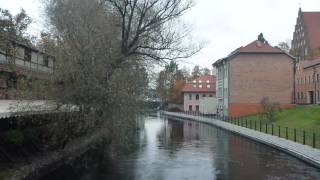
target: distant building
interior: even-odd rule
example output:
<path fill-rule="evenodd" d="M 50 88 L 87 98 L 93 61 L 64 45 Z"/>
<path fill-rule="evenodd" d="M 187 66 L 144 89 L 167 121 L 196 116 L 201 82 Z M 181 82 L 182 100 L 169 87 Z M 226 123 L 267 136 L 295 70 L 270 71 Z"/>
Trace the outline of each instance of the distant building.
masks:
<path fill-rule="evenodd" d="M 293 34 L 293 38 L 290 53 L 295 56 L 299 60 L 306 60 L 314 59 L 320 56 L 320 12 L 303 12 L 300 7 L 298 14 L 297 21 L 296 20 L 295 30 Z"/>
<path fill-rule="evenodd" d="M 15 54 L 16 55 L 12 58 L 3 50 L 0 49 L 0 99 L 12 99 L 16 98 L 15 95 L 15 90 L 19 89 L 19 82 L 27 78 L 30 74 L 35 75 L 39 78 L 48 76 L 48 74 L 52 73 L 54 68 L 55 60 L 53 56 L 49 55 L 31 47 L 19 43 L 13 42 Z"/>
<path fill-rule="evenodd" d="M 320 58 L 319 58 L 309 61 L 301 61 L 297 64 L 296 79 L 295 88 L 296 86 L 296 103 L 299 104 L 320 104 Z"/>
<path fill-rule="evenodd" d="M 294 88 L 294 57 L 288 54 L 276 47 L 272 47 L 266 43 L 256 40 L 244 47 L 240 47 L 224 58 L 220 59 L 213 64 L 218 70 L 216 83 L 219 112 L 220 115 L 230 116 L 235 117 L 255 114 L 261 111 L 261 107 L 260 103 L 263 97 L 268 97 L 270 101 L 281 103 L 281 107 L 291 107 L 293 102 Z"/>
<path fill-rule="evenodd" d="M 293 37 L 291 50 L 290 52 L 297 57 L 296 69 L 295 78 L 295 103 L 300 104 L 320 104 L 320 91 L 319 87 L 320 79 L 320 12 L 303 12 L 300 7 L 298 14 L 297 20 Z"/>
<path fill-rule="evenodd" d="M 215 97 L 216 95 L 216 80 L 215 76 L 211 75 L 204 75 L 191 81 L 186 83 L 185 86 L 182 91 L 184 95 L 184 111 L 200 111 L 200 100 L 209 97 Z"/>

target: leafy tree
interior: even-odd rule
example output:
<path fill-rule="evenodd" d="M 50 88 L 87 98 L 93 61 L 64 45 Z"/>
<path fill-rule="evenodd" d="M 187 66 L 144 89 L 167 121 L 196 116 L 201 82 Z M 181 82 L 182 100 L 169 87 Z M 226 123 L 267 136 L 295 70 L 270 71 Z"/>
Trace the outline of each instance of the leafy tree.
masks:
<path fill-rule="evenodd" d="M 210 75 L 211 74 L 211 70 L 208 68 L 202 68 L 201 70 L 201 74 L 204 75 Z"/>
<path fill-rule="evenodd" d="M 30 38 L 27 34 L 26 32 L 28 28 L 32 21 L 30 17 L 26 14 L 25 10 L 23 9 L 17 14 L 16 15 L 12 15 L 8 10 L 2 9 L 0 7 L 0 48 L 9 51 L 12 45 L 12 40 L 13 42 L 15 41 L 29 45 L 31 45 Z"/>
<path fill-rule="evenodd" d="M 197 64 L 193 69 L 191 75 L 192 73 L 192 79 L 194 79 L 200 77 L 201 73 L 201 70 L 199 66 Z"/>
<path fill-rule="evenodd" d="M 183 99 L 184 99 L 182 91 L 183 87 L 184 89 L 185 83 L 186 81 L 181 79 L 180 80 L 176 80 L 174 86 L 170 95 L 171 96 L 170 98 L 171 102 L 173 102 L 177 104 L 183 104 Z"/>
<path fill-rule="evenodd" d="M 184 88 L 180 86 L 183 83 L 179 82 L 179 85 L 175 84 L 180 80 L 185 82 L 185 77 L 182 71 L 178 69 L 178 65 L 176 62 L 172 61 L 171 60 L 170 64 L 166 65 L 164 70 L 160 72 L 157 81 L 157 92 L 162 102 L 166 102 L 181 103 L 181 101 L 179 98 L 181 91 L 180 92 L 177 90 Z"/>
<path fill-rule="evenodd" d="M 264 38 L 263 33 L 260 33 L 258 36 L 258 40 L 265 44 L 269 44 L 267 40 Z"/>
<path fill-rule="evenodd" d="M 54 38 L 54 43 L 48 43 L 56 45 L 55 55 L 57 64 L 54 75 L 50 82 L 52 89 L 48 98 L 56 100 L 60 104 L 74 104 L 79 107 L 83 123 L 79 123 L 80 129 L 86 130 L 107 124 L 107 131 L 112 139 L 126 140 L 126 135 L 132 129 L 135 122 L 134 116 L 141 111 L 141 103 L 145 98 L 148 81 L 147 70 L 148 66 L 168 60 L 189 57 L 198 51 L 198 47 L 185 46 L 184 40 L 188 31 L 179 32 L 176 25 L 182 15 L 191 8 L 191 2 L 178 0 L 154 0 L 150 1 L 128 0 L 104 0 L 100 1 L 78 0 L 48 0 L 46 4 L 46 12 L 48 20 L 51 25 L 49 30 Z M 180 78 L 182 73 L 178 73 L 178 65 L 171 61 L 164 72 L 159 74 L 159 89 L 170 89 L 174 87 L 173 79 Z M 165 94 L 161 97 L 169 96 Z"/>

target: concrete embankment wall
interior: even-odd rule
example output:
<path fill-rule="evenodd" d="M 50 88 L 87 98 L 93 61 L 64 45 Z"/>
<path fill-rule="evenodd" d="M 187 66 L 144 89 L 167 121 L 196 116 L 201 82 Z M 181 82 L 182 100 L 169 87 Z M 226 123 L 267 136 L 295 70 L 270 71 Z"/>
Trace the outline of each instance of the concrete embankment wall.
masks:
<path fill-rule="evenodd" d="M 209 118 L 190 115 L 178 113 L 170 112 L 161 112 L 161 114 L 170 117 L 178 118 L 184 120 L 189 120 L 196 121 L 212 125 L 240 135 L 261 143 L 265 144 L 277 149 L 281 150 L 298 158 L 319 168 L 320 168 L 320 150 L 288 140 L 267 134 L 263 133 L 257 131 L 242 127 L 222 121 Z"/>

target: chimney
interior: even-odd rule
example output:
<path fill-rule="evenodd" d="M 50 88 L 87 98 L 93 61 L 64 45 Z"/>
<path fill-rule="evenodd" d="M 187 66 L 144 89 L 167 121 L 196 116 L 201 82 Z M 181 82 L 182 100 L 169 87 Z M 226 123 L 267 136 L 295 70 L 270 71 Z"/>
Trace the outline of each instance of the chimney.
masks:
<path fill-rule="evenodd" d="M 260 48 L 262 47 L 262 42 L 258 40 L 256 43 L 256 46 Z"/>

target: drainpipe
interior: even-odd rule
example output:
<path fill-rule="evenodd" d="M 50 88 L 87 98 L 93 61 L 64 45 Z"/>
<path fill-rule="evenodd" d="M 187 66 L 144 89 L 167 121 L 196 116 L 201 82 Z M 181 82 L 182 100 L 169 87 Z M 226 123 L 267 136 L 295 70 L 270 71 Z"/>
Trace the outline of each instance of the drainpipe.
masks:
<path fill-rule="evenodd" d="M 296 73 L 297 59 L 294 59 L 294 63 L 293 72 L 294 70 L 293 74 L 294 72 L 293 79 L 293 89 L 294 87 L 293 92 L 293 104 L 296 104 Z"/>
<path fill-rule="evenodd" d="M 316 84 L 317 86 L 316 81 L 317 83 L 316 76 L 316 69 L 314 66 L 313 70 L 313 74 L 314 86 L 314 98 L 313 96 L 314 100 L 314 104 L 318 103 L 317 102 L 317 88 Z"/>

